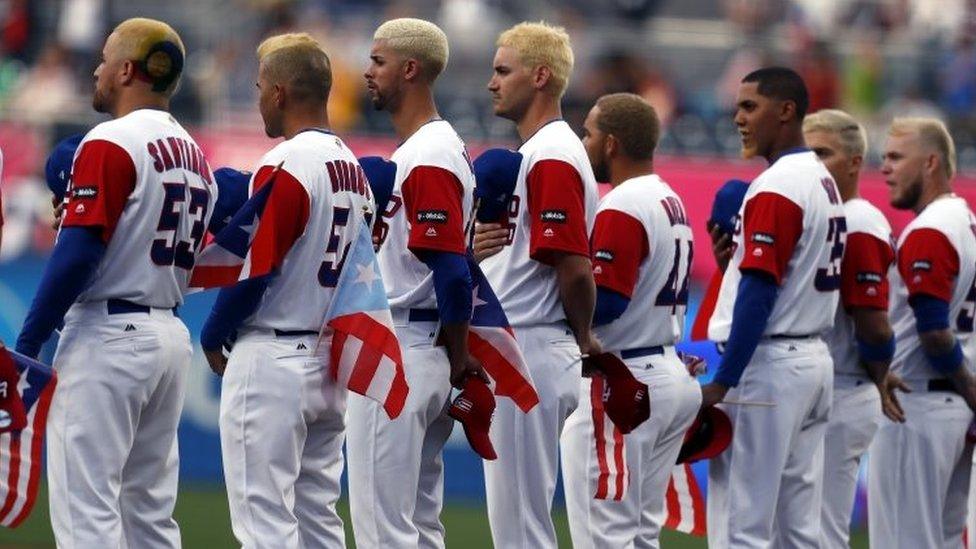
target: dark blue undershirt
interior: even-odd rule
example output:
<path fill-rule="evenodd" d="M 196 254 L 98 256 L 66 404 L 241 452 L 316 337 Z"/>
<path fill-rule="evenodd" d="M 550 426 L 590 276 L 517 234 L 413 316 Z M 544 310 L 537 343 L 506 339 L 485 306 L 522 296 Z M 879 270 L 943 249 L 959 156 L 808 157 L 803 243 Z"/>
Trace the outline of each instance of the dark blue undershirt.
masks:
<path fill-rule="evenodd" d="M 273 276 L 271 274 L 242 281 L 220 291 L 209 316 L 201 331 L 201 347 L 206 350 L 219 350 L 225 341 L 231 338 L 242 323 L 256 311 Z"/>
<path fill-rule="evenodd" d="M 771 276 L 755 271 L 744 271 L 740 281 L 734 306 L 730 334 L 723 353 L 720 364 L 713 381 L 727 387 L 733 387 L 737 385 L 746 367 L 751 359 L 766 328 L 777 297 L 778 287 Z"/>
<path fill-rule="evenodd" d="M 445 324 L 467 323 L 471 318 L 473 303 L 472 289 L 473 284 L 471 275 L 465 255 L 448 252 L 426 251 L 418 255 L 419 259 L 423 262 L 432 270 L 434 287 L 440 320 Z"/>
<path fill-rule="evenodd" d="M 596 304 L 593 319 L 593 325 L 598 326 L 608 324 L 621 317 L 630 303 L 630 299 L 618 292 L 602 287 L 598 286 L 597 291 Z"/>

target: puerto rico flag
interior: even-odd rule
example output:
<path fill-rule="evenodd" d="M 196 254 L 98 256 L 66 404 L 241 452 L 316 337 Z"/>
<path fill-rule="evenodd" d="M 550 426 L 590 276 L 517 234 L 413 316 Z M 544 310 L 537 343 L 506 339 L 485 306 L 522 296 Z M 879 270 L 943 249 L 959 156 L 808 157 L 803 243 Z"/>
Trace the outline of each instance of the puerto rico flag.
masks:
<path fill-rule="evenodd" d="M 281 167 L 280 163 L 269 176 L 266 182 L 249 198 L 221 231 L 205 246 L 196 259 L 189 284 L 191 288 L 210 288 L 230 286 L 239 281 L 268 274 L 278 265 L 274 258 L 255 259 L 255 255 L 261 255 L 261 250 L 252 246 L 274 184 L 274 180 Z"/>
<path fill-rule="evenodd" d="M 9 350 L 0 348 L 0 359 L 9 367 L 11 361 L 17 373 L 16 387 L 3 385 L 2 392 L 17 390 L 26 416 L 26 425 L 0 434 L 0 526 L 15 528 L 28 517 L 36 500 L 47 416 L 57 380 L 55 371 L 46 365 Z M 0 414 L 0 424 L 11 417 Z"/>
<path fill-rule="evenodd" d="M 409 390 L 406 380 L 399 344 L 394 331 L 392 318 L 368 227 L 363 225 L 349 247 L 335 291 L 319 340 L 320 345 L 331 335 L 329 354 L 332 377 L 350 390 L 381 403 L 391 419 L 398 417 L 402 410 Z"/>
<path fill-rule="evenodd" d="M 675 465 L 668 485 L 665 498 L 666 519 L 663 527 L 696 536 L 704 536 L 706 532 L 706 518 L 705 503 L 702 493 L 689 463 Z"/>
<path fill-rule="evenodd" d="M 499 302 L 485 276 L 476 262 L 469 254 L 467 258 L 473 285 L 473 312 L 469 327 L 468 343 L 470 352 L 482 365 L 491 381 L 490 385 L 495 395 L 511 398 L 523 412 L 528 412 L 540 401 L 527 368 L 524 358 L 519 348 L 512 329 Z"/>

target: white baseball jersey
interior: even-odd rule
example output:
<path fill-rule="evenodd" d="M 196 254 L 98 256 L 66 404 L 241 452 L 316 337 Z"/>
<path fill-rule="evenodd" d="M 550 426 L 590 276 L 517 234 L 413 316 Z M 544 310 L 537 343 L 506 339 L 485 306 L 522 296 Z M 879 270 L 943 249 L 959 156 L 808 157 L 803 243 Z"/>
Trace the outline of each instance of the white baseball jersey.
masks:
<path fill-rule="evenodd" d="M 841 297 L 833 329 L 826 333 L 824 338 L 831 350 L 835 373 L 867 377 L 867 373 L 859 364 L 853 321 L 849 313 L 850 308 L 858 307 L 888 310 L 889 270 L 894 260 L 891 227 L 880 210 L 862 198 L 854 198 L 844 203 L 848 234 L 841 269 Z"/>
<path fill-rule="evenodd" d="M 475 182 L 473 171 L 463 142 L 448 121 L 438 119 L 427 123 L 400 145 L 390 159 L 397 165 L 394 186 L 387 207 L 378 223 L 386 224 L 381 230 L 382 245 L 377 256 L 391 308 L 436 308 L 437 304 L 433 286 L 432 270 L 415 255 L 424 251 L 438 251 L 464 254 L 467 246 L 465 232 L 471 215 Z"/>
<path fill-rule="evenodd" d="M 171 308 L 181 304 L 190 274 L 203 239 L 218 193 L 210 168 L 203 154 L 192 138 L 168 112 L 142 108 L 120 118 L 99 124 L 84 137 L 75 156 L 63 227 L 80 226 L 99 227 L 107 248 L 94 276 L 94 282 L 77 300 L 83 302 L 123 299 L 154 308 Z M 122 238 L 111 238 L 117 232 Z"/>
<path fill-rule="evenodd" d="M 256 312 L 244 322 L 244 326 L 270 329 L 318 331 L 321 327 L 333 296 L 347 248 L 362 225 L 371 223 L 374 210 L 371 190 L 355 156 L 338 137 L 328 131 L 309 129 L 276 146 L 261 159 L 251 179 L 252 194 L 262 187 L 278 165 L 283 165 L 277 174 L 252 245 L 251 268 L 259 271 L 263 262 L 281 266 L 277 274 L 271 281 Z"/>
<path fill-rule="evenodd" d="M 682 201 L 667 184 L 656 175 L 646 175 L 625 181 L 607 194 L 600 202 L 591 239 L 594 280 L 598 286 L 614 291 L 630 299 L 630 304 L 619 318 L 610 323 L 596 328 L 596 334 L 607 351 L 662 345 L 672 345 L 681 339 L 688 296 L 688 275 L 692 257 L 692 233 Z"/>
<path fill-rule="evenodd" d="M 566 318 L 560 302 L 555 271 L 551 266 L 554 253 L 566 253 L 589 256 L 588 234 L 592 228 L 598 200 L 598 189 L 588 158 L 579 138 L 564 120 L 554 120 L 541 128 L 518 149 L 523 156 L 508 215 L 509 242 L 499 253 L 484 260 L 481 266 L 513 326 L 556 323 Z"/>
<path fill-rule="evenodd" d="M 896 350 L 891 369 L 907 380 L 924 380 L 944 377 L 931 367 L 921 348 L 916 328 L 915 318 L 908 301 L 911 296 L 923 294 L 949 302 L 949 326 L 962 346 L 967 367 L 973 370 L 976 357 L 976 339 L 973 334 L 976 309 L 976 219 L 963 198 L 951 195 L 933 201 L 906 227 L 898 241 L 898 269 L 901 277 L 892 276 L 893 296 L 891 319 L 896 339 Z"/>
<path fill-rule="evenodd" d="M 763 335 L 785 335 L 802 336 L 820 333 L 832 327 L 839 296 L 843 251 L 846 238 L 846 221 L 836 185 L 825 167 L 812 151 L 804 150 L 785 153 L 750 184 L 741 208 L 733 240 L 735 250 L 730 264 L 724 275 L 716 308 L 709 325 L 709 338 L 714 341 L 728 341 L 735 299 L 743 270 L 759 271 L 771 275 L 780 286 L 776 302 Z"/>

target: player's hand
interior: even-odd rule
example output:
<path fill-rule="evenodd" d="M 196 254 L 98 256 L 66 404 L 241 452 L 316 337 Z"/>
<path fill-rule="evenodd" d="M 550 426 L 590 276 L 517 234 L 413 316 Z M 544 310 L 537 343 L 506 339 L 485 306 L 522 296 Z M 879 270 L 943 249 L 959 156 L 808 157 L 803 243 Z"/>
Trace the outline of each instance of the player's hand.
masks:
<path fill-rule="evenodd" d="M 723 401 L 730 388 L 715 382 L 706 384 L 701 387 L 702 395 L 702 401 L 701 408 L 705 408 L 713 406 Z"/>
<path fill-rule="evenodd" d="M 451 376 L 450 381 L 452 386 L 459 389 L 463 389 L 464 383 L 468 376 L 473 376 L 477 377 L 490 386 L 490 381 L 481 363 L 469 354 L 462 361 L 451 362 Z"/>
<path fill-rule="evenodd" d="M 59 229 L 64 212 L 65 208 L 65 204 L 63 200 L 60 200 L 56 197 L 52 197 L 52 201 L 53 213 L 54 218 L 51 225 L 52 229 L 57 230 Z"/>
<path fill-rule="evenodd" d="M 719 269 L 723 272 L 726 270 L 733 254 L 733 249 L 731 236 L 723 231 L 718 224 L 709 224 L 707 227 L 712 244 L 712 251 Z"/>
<path fill-rule="evenodd" d="M 480 263 L 484 259 L 500 252 L 507 242 L 509 233 L 508 229 L 503 227 L 498 223 L 476 223 L 472 249 L 473 251 L 475 260 Z"/>
<path fill-rule="evenodd" d="M 889 372 L 885 377 L 878 385 L 881 401 L 882 411 L 887 418 L 894 422 L 900 423 L 904 423 L 906 416 L 895 391 L 899 390 L 907 393 L 912 391 L 903 381 L 899 376 Z"/>
<path fill-rule="evenodd" d="M 227 358 L 225 357 L 222 349 L 209 350 L 205 349 L 204 352 L 205 356 L 212 371 L 219 376 L 223 376 L 227 363 Z"/>
<path fill-rule="evenodd" d="M 581 354 L 584 357 L 599 355 L 603 352 L 601 343 L 591 331 L 583 336 L 578 342 Z"/>

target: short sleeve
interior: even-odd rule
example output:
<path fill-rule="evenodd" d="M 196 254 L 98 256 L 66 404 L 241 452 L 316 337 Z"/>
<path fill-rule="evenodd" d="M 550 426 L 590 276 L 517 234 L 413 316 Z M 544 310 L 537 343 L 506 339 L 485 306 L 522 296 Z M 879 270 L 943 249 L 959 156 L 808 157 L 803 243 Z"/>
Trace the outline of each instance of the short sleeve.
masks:
<path fill-rule="evenodd" d="M 295 243 L 304 233 L 309 218 L 310 202 L 308 193 L 302 184 L 291 174 L 283 169 L 279 169 L 275 178 L 258 226 L 251 249 L 251 272 L 270 272 L 280 267 L 285 257 Z M 258 170 L 254 177 L 253 193 L 255 194 L 266 184 L 275 167 L 265 166 Z"/>
<path fill-rule="evenodd" d="M 530 227 L 530 258 L 551 265 L 553 252 L 561 252 L 576 255 L 589 256 L 589 250 L 584 201 L 584 191 L 583 182 L 578 170 L 569 163 L 558 160 L 542 160 L 534 164 L 527 176 L 527 190 L 529 205 Z"/>
<path fill-rule="evenodd" d="M 597 214 L 591 241 L 594 279 L 597 285 L 631 298 L 638 279 L 640 265 L 650 252 L 646 230 L 639 220 L 628 214 L 618 210 L 606 209 Z"/>
<path fill-rule="evenodd" d="M 94 140 L 84 143 L 73 164 L 71 188 L 62 227 L 77 226 L 100 227 L 102 231 L 102 240 L 107 243 L 112 236 L 126 204 L 136 184 L 136 171 L 131 156 L 121 146 L 106 140 Z"/>
<path fill-rule="evenodd" d="M 465 250 L 462 185 L 456 175 L 447 169 L 431 166 L 419 166 L 412 169 L 401 186 L 405 210 L 410 224 L 408 247 L 414 253 L 421 251 L 442 251 L 463 254 Z"/>
<path fill-rule="evenodd" d="M 845 309 L 858 308 L 866 308 L 884 310 L 888 310 L 889 288 L 887 273 L 894 259 L 894 254 L 890 243 L 868 233 L 856 232 L 848 235 L 841 267 L 841 299 Z"/>
<path fill-rule="evenodd" d="M 803 211 L 796 203 L 781 195 L 769 192 L 761 192 L 746 203 L 742 225 L 744 250 L 742 262 L 739 267 L 741 271 L 753 270 L 766 273 L 773 277 L 777 284 L 781 284 L 787 267 L 802 232 Z"/>
<path fill-rule="evenodd" d="M 954 285 L 959 272 L 959 259 L 958 254 L 946 236 L 938 230 L 929 228 L 921 228 L 913 231 L 905 238 L 897 253 L 898 268 L 909 294 L 909 298 L 919 295 L 927 295 L 950 303 Z"/>

